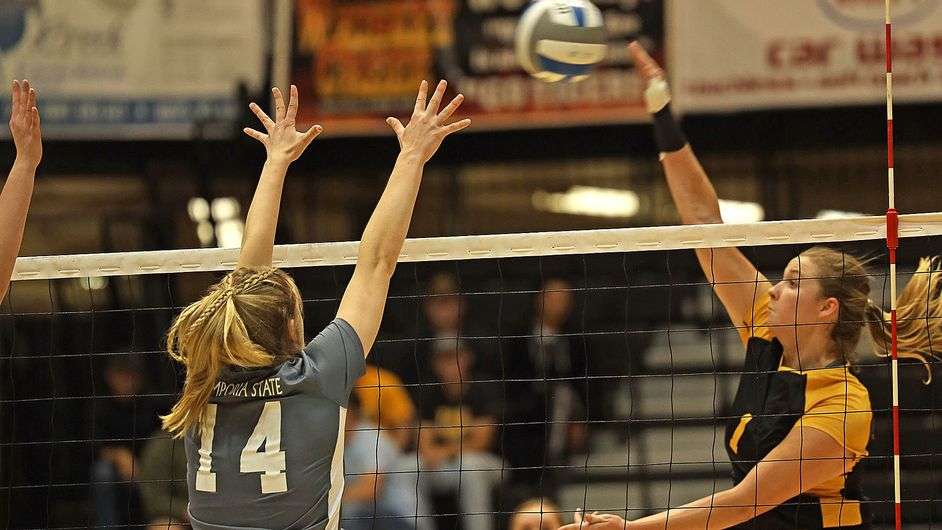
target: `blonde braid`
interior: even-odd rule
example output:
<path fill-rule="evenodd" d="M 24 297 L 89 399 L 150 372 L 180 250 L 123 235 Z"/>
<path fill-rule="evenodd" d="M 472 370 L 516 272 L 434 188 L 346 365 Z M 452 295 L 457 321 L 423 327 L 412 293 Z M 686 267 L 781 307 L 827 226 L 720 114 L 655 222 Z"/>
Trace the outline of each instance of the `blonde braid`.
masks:
<path fill-rule="evenodd" d="M 249 276 L 238 284 L 232 285 L 233 273 L 227 275 L 224 282 L 230 285 L 225 289 L 217 292 L 218 296 L 193 322 L 189 324 L 187 332 L 187 337 L 191 335 L 204 321 L 213 315 L 234 296 L 249 291 L 271 276 L 277 269 L 273 268 L 269 268 L 265 270 Z"/>
<path fill-rule="evenodd" d="M 241 294 L 249 291 L 266 280 L 267 279 L 274 274 L 277 269 L 273 268 L 268 268 L 249 277 L 238 285 L 234 287 L 234 294 Z"/>
<path fill-rule="evenodd" d="M 231 287 L 217 293 L 217 298 L 194 319 L 187 327 L 187 331 L 185 335 L 187 338 L 193 334 L 203 323 L 206 320 L 218 311 L 220 307 L 221 307 L 230 300 L 234 291 Z"/>

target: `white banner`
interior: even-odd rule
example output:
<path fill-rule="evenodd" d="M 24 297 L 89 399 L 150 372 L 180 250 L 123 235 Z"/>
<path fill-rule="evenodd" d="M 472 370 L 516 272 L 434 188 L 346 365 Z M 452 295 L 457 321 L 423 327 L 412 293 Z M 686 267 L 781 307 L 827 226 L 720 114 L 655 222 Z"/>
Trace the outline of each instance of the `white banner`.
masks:
<path fill-rule="evenodd" d="M 195 123 L 231 120 L 238 115 L 237 86 L 244 82 L 250 90 L 257 90 L 264 77 L 264 65 L 267 42 L 263 31 L 266 26 L 262 0 L 0 0 L 0 112 L 8 117 L 11 79 L 28 79 L 38 90 L 45 136 L 65 138 L 104 138 L 127 137 L 178 138 L 192 136 Z M 10 134 L 4 126 L 0 134 Z"/>
<path fill-rule="evenodd" d="M 683 111 L 704 112 L 782 107 L 881 103 L 885 101 L 884 0 L 672 0 L 669 13 L 671 58 L 670 67 L 677 104 Z M 892 0 L 895 100 L 905 102 L 942 101 L 942 0 Z"/>

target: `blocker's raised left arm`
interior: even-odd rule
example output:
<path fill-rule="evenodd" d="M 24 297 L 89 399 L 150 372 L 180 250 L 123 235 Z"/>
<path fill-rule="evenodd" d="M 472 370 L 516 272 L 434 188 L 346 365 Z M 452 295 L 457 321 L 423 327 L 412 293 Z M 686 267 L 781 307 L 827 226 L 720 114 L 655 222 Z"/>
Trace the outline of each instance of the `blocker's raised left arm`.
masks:
<path fill-rule="evenodd" d="M 0 194 L 0 302 L 4 298 L 9 288 L 9 284 L 23 237 L 26 218 L 34 187 L 35 174 L 43 154 L 40 118 L 37 105 L 37 97 L 35 89 L 31 87 L 28 79 L 21 82 L 14 80 L 12 84 L 12 110 L 9 124 L 16 150 L 16 158 Z"/>

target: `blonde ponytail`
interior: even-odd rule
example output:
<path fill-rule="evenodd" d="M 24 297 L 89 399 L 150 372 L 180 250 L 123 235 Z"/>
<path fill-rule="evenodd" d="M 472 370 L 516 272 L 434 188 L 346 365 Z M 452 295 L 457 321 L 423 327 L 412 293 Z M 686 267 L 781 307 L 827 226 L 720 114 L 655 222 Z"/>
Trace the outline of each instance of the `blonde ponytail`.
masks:
<path fill-rule="evenodd" d="M 904 289 L 899 294 L 897 301 L 897 339 L 898 357 L 916 359 L 924 364 L 926 371 L 926 383 L 932 382 L 932 374 L 930 361 L 934 358 L 938 360 L 942 346 L 942 286 L 942 268 L 939 257 L 920 258 L 918 267 Z M 874 347 L 878 356 L 891 356 L 891 315 L 872 302 L 869 302 L 867 311 L 869 328 L 874 340 Z"/>
<path fill-rule="evenodd" d="M 167 351 L 172 358 L 185 366 L 187 372 L 182 395 L 169 414 L 161 418 L 165 429 L 177 438 L 202 421 L 204 411 L 224 366 L 255 368 L 270 366 L 298 353 L 303 339 L 303 324 L 300 295 L 295 284 L 287 274 L 275 268 L 254 269 L 242 268 L 234 271 L 212 287 L 203 298 L 187 307 L 174 321 L 167 335 Z"/>

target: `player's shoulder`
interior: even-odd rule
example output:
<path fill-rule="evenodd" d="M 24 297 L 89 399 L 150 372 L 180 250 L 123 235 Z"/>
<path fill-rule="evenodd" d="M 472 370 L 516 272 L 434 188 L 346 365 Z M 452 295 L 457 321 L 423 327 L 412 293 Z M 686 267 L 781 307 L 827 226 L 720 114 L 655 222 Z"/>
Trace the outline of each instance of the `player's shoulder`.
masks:
<path fill-rule="evenodd" d="M 813 406 L 816 403 L 829 403 L 833 402 L 844 403 L 848 410 L 870 410 L 869 390 L 856 376 L 849 367 L 842 366 L 824 369 L 806 371 L 809 406 Z"/>
<path fill-rule="evenodd" d="M 341 349 L 345 351 L 357 352 L 362 356 L 362 343 L 358 335 L 352 326 L 344 319 L 337 317 L 327 324 L 303 349 L 303 353 L 307 355 L 316 357 L 319 351 Z"/>

